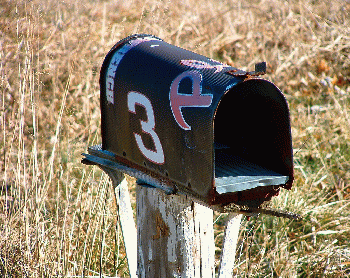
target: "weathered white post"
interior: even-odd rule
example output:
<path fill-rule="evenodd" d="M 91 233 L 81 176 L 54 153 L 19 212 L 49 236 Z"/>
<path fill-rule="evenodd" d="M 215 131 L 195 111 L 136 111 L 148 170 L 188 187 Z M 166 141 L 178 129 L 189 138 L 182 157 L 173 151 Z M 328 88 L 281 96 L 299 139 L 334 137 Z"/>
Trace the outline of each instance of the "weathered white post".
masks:
<path fill-rule="evenodd" d="M 234 268 L 236 249 L 242 215 L 243 214 L 231 213 L 229 216 L 225 229 L 223 245 L 221 253 L 221 260 L 218 275 L 219 278 L 227 278 L 232 277 L 233 268 Z"/>
<path fill-rule="evenodd" d="M 213 223 L 213 210 L 197 203 L 185 196 L 179 195 L 167 195 L 162 190 L 140 186 L 136 186 L 137 194 L 137 234 L 130 200 L 127 181 L 123 173 L 113 169 L 101 167 L 109 176 L 112 180 L 117 203 L 119 219 L 123 237 L 130 277 L 193 277 L 198 278 L 215 277 L 215 270 L 214 257 L 215 253 Z M 236 248 L 240 225 L 241 215 L 232 213 L 227 222 L 218 277 L 231 277 L 234 265 Z"/>
<path fill-rule="evenodd" d="M 127 181 L 124 174 L 117 170 L 101 166 L 99 167 L 106 172 L 112 180 L 118 213 L 118 218 L 122 233 L 126 254 L 128 264 L 129 274 L 131 278 L 137 278 L 137 236 L 135 222 L 133 218 L 133 212 L 131 204 Z"/>
<path fill-rule="evenodd" d="M 215 271 L 214 256 L 215 252 L 213 224 L 213 211 L 209 208 L 201 205 L 184 196 L 178 195 L 168 195 L 159 189 L 137 186 L 137 235 L 128 191 L 127 182 L 122 173 L 107 171 L 112 180 L 116 195 L 117 204 L 129 269 L 130 277 L 215 277 Z M 232 277 L 241 218 L 242 214 L 230 213 L 227 221 L 218 275 L 219 278 Z"/>
<path fill-rule="evenodd" d="M 138 273 L 139 277 L 191 277 L 195 278 L 206 277 L 215 277 L 214 254 L 213 212 L 211 209 L 194 202 L 186 197 L 175 195 L 167 195 L 158 189 L 137 186 L 137 229 L 138 251 Z"/>

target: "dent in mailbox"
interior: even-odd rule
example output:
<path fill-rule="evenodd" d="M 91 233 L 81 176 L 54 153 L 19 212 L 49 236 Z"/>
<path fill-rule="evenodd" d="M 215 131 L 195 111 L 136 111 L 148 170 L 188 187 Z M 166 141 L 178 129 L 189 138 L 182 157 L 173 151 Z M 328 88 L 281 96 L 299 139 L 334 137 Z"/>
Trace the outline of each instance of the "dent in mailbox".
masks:
<path fill-rule="evenodd" d="M 291 135 L 288 105 L 281 91 L 269 81 L 254 77 L 248 73 L 203 56 L 169 44 L 158 38 L 148 35 L 133 35 L 117 43 L 106 57 L 101 70 L 100 83 L 101 88 L 102 144 L 101 152 L 107 154 L 108 160 L 121 166 L 128 173 L 137 176 L 142 173 L 141 183 L 146 183 L 157 187 L 172 188 L 178 192 L 187 194 L 209 205 L 221 205 L 231 203 L 256 207 L 278 193 L 279 187 L 290 188 L 293 181 L 293 168 Z"/>

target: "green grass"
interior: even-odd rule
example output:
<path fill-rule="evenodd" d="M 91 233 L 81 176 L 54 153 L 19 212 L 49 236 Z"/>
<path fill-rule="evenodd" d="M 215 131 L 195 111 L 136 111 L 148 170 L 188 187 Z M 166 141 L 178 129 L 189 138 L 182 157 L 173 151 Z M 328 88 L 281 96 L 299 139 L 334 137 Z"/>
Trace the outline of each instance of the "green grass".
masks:
<path fill-rule="evenodd" d="M 240 277 L 331 277 L 350 276 L 350 223 L 349 218 L 350 178 L 350 4 L 346 1 L 298 1 L 216 1 L 212 0 L 186 1 L 71 1 L 0 1 L 0 233 L 0 277 L 31 277 L 113 275 L 128 277 L 112 188 L 108 177 L 95 167 L 80 164 L 81 152 L 86 152 L 88 146 L 100 143 L 99 70 L 106 54 L 117 41 L 133 33 L 151 33 L 171 43 L 243 69 L 253 70 L 255 62 L 268 61 L 268 78 L 284 92 L 290 106 L 295 164 L 295 182 L 291 191 L 284 191 L 270 202 L 271 207 L 303 214 L 303 221 L 299 222 L 262 215 L 243 219 L 237 254 L 237 266 L 233 272 Z M 216 254 L 219 258 L 225 215 L 221 215 L 215 225 Z"/>

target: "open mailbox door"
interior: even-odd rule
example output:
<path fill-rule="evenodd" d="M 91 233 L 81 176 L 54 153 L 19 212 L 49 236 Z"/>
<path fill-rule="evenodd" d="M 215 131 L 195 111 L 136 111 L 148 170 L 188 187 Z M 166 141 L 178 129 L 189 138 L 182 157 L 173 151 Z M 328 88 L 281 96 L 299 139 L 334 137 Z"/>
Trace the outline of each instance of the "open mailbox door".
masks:
<path fill-rule="evenodd" d="M 263 202 L 278 194 L 280 186 L 290 190 L 293 180 L 293 165 L 291 131 L 288 105 L 281 91 L 273 83 L 256 77 L 265 71 L 264 64 L 258 64 L 254 72 L 246 72 L 172 45 L 156 37 L 148 35 L 133 35 L 118 42 L 107 55 L 102 66 L 100 78 L 101 96 L 102 145 L 89 148 L 89 154 L 85 154 L 84 163 L 97 164 L 105 168 L 120 170 L 137 178 L 139 184 L 161 188 L 167 192 L 185 194 L 209 206 L 221 207 L 231 203 L 256 208 Z"/>

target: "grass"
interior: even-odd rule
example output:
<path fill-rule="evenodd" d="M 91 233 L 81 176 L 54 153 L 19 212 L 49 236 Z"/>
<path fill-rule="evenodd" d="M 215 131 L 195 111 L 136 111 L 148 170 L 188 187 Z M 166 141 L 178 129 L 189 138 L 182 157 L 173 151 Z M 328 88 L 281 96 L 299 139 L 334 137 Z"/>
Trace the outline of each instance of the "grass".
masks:
<path fill-rule="evenodd" d="M 329 277 L 350 276 L 350 209 L 350 3 L 346 1 L 300 1 L 263 0 L 247 1 L 180 0 L 168 1 L 153 0 L 145 1 L 44 1 L 40 0 L 26 1 L 0 0 L 0 192 L 0 277 L 100 276 L 99 275 L 128 277 L 123 248 L 118 226 L 113 191 L 107 176 L 98 169 L 80 164 L 81 154 L 89 146 L 100 143 L 99 70 L 105 55 L 117 41 L 133 33 L 151 33 L 171 43 L 243 69 L 253 70 L 255 62 L 268 61 L 268 78 L 284 92 L 290 106 L 293 138 L 296 180 L 291 191 L 285 191 L 271 201 L 271 207 L 297 212 L 304 216 L 304 220 L 299 222 L 267 216 L 243 218 L 235 274 L 240 277 Z M 215 235 L 219 256 L 225 215 L 216 214 Z"/>

